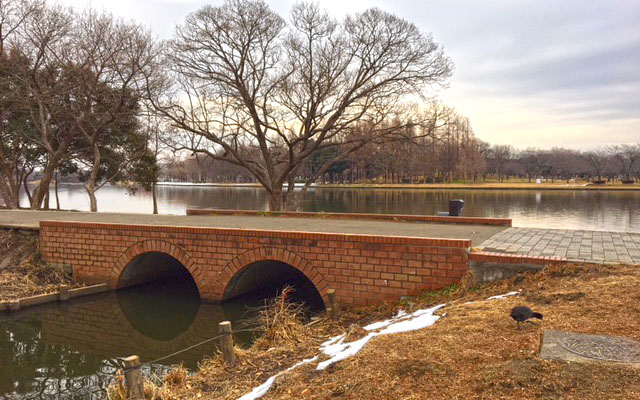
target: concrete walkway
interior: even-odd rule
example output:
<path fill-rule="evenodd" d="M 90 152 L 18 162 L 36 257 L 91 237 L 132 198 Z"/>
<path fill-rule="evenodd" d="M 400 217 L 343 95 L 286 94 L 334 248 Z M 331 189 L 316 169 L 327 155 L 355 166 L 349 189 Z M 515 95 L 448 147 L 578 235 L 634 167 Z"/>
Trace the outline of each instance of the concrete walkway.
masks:
<path fill-rule="evenodd" d="M 305 218 L 256 216 L 233 215 L 229 216 L 187 216 L 142 214 L 39 211 L 26 211 L 0 210 L 0 227 L 38 229 L 40 220 L 128 224 L 206 227 L 277 231 L 373 235 L 386 236 L 400 236 L 449 239 L 471 239 L 474 246 L 507 228 L 502 226 L 448 224 L 370 220 Z"/>
<path fill-rule="evenodd" d="M 512 227 L 499 232 L 479 245 L 484 251 L 541 256 L 562 257 L 574 262 L 618 263 L 633 264 L 640 264 L 640 233 L 627 233 L 575 230 L 565 230 L 530 228 L 520 228 Z"/>

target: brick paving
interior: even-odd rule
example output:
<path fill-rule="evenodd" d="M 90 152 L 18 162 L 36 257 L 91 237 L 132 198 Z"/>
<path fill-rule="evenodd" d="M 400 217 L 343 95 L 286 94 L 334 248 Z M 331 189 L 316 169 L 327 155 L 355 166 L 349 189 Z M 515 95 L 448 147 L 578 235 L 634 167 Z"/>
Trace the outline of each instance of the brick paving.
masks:
<path fill-rule="evenodd" d="M 577 230 L 565 230 L 533 228 L 513 227 L 502 231 L 481 243 L 478 247 L 487 252 L 493 252 L 515 254 L 521 254 L 529 256 L 562 257 L 574 262 L 640 264 L 640 233 L 632 233 Z"/>

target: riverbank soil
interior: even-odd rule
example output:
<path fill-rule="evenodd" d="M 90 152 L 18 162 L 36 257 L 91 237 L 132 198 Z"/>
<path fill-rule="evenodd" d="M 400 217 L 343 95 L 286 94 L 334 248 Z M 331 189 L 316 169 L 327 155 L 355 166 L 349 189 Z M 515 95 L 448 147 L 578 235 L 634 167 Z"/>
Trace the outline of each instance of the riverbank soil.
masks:
<path fill-rule="evenodd" d="M 38 232 L 12 229 L 0 229 L 0 302 L 13 300 L 24 297 L 57 291 L 62 285 L 74 285 L 70 275 L 58 269 L 47 266 L 40 258 L 38 250 Z"/>
<path fill-rule="evenodd" d="M 218 357 L 203 363 L 201 372 L 187 378 L 184 372 L 171 374 L 161 389 L 156 388 L 154 398 L 171 399 L 201 398 L 212 399 L 236 399 L 278 372 L 318 353 L 318 343 L 341 332 L 354 332 L 353 340 L 362 335 L 352 324 L 363 325 L 372 321 L 387 318 L 399 308 L 411 310 L 445 302 L 450 304 L 438 312 L 443 317 L 431 327 L 411 332 L 373 338 L 358 355 L 337 363 L 324 371 L 316 371 L 314 362 L 282 375 L 264 399 L 570 399 L 640 399 L 640 368 L 612 363 L 574 363 L 544 360 L 538 357 L 541 336 L 545 329 L 620 336 L 640 341 L 640 269 L 632 266 L 590 265 L 547 266 L 544 271 L 480 287 L 471 287 L 464 284 L 435 293 L 428 293 L 397 304 L 347 312 L 339 322 L 317 323 L 302 335 L 293 335 L 287 340 L 271 345 L 265 343 L 240 351 L 236 366 L 225 366 Z M 517 305 L 527 305 L 544 315 L 544 322 L 525 323 L 520 331 L 509 315 L 511 308 Z M 520 295 L 487 301 L 487 297 L 518 290 Z"/>

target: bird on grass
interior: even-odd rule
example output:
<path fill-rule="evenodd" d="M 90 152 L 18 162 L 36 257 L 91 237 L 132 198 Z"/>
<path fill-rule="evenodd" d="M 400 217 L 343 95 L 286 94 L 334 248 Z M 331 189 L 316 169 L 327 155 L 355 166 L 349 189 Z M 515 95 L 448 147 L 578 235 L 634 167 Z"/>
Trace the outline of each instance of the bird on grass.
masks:
<path fill-rule="evenodd" d="M 515 306 L 511 311 L 510 315 L 517 323 L 519 330 L 520 328 L 520 323 L 527 321 L 532 318 L 536 318 L 542 320 L 544 316 L 540 313 L 532 311 L 529 307 L 525 306 Z"/>

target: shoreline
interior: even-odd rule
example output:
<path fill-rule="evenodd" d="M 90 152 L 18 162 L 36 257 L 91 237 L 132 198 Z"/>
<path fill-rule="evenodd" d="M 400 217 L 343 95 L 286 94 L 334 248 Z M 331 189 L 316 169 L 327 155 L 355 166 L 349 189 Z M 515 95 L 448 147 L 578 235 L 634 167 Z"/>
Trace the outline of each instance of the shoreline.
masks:
<path fill-rule="evenodd" d="M 598 191 L 640 191 L 640 184 L 632 184 L 628 185 L 622 184 L 605 185 L 581 184 L 553 184 L 547 183 L 543 184 L 527 183 L 481 183 L 477 184 L 312 184 L 309 188 L 318 189 L 345 189 L 404 190 L 539 190 L 552 190 L 577 191 L 581 190 Z M 158 186 L 210 187 L 231 188 L 262 188 L 261 184 L 251 183 L 203 183 L 181 182 L 157 182 Z"/>

